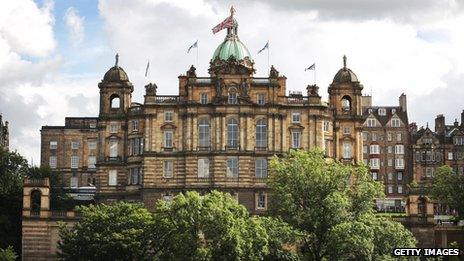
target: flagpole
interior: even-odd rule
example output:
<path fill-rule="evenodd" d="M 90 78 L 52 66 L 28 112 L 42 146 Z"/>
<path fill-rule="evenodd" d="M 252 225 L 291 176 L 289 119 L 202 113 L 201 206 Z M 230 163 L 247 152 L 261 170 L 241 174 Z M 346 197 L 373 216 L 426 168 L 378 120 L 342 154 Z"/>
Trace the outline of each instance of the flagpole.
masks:
<path fill-rule="evenodd" d="M 196 52 L 196 67 L 198 67 L 198 56 L 199 50 L 198 41 L 195 43 L 197 43 Z"/>
<path fill-rule="evenodd" d="M 268 56 L 267 58 L 268 72 L 270 75 L 270 48 L 268 44 L 267 52 L 268 52 L 267 56 Z M 268 42 L 269 44 L 269 41 Z"/>
<path fill-rule="evenodd" d="M 317 83 L 316 78 L 316 65 L 314 68 L 314 85 L 318 84 Z"/>

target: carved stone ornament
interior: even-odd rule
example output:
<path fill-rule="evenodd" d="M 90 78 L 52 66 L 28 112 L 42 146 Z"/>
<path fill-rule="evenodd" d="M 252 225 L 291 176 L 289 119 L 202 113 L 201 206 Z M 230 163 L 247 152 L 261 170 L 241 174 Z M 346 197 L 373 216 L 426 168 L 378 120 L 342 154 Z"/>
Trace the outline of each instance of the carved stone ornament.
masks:
<path fill-rule="evenodd" d="M 190 68 L 187 72 L 187 77 L 197 77 L 196 73 L 196 69 L 192 64 Z"/>
<path fill-rule="evenodd" d="M 279 76 L 279 72 L 275 69 L 276 68 L 272 65 L 270 69 L 270 78 L 278 78 Z"/>
<path fill-rule="evenodd" d="M 157 85 L 153 83 L 148 83 L 150 84 L 145 85 L 146 93 L 146 95 L 151 95 L 156 96 L 157 90 Z"/>

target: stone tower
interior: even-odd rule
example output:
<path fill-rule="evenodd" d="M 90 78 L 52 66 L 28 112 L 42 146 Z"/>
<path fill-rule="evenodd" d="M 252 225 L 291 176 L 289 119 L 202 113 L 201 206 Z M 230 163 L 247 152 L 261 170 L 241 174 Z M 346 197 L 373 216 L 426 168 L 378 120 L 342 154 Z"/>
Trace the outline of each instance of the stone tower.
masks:
<path fill-rule="evenodd" d="M 334 116 L 333 120 L 334 132 L 334 158 L 347 162 L 358 163 L 362 163 L 362 142 L 361 131 L 363 122 L 362 111 L 362 92 L 363 88 L 354 72 L 347 67 L 346 55 L 343 58 L 343 67 L 338 71 L 328 89 L 329 97 L 329 102 Z"/>

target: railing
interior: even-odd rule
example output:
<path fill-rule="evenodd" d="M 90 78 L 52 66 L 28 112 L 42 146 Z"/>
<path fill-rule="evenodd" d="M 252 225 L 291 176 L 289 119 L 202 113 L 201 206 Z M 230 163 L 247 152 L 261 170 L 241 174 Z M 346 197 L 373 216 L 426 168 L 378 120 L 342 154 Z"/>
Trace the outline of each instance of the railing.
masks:
<path fill-rule="evenodd" d="M 39 217 L 40 215 L 40 210 L 31 210 L 30 212 L 30 216 L 33 217 Z"/>
<path fill-rule="evenodd" d="M 283 98 L 285 104 L 309 104 L 309 102 L 308 97 L 304 96 L 292 96 L 294 97 L 288 96 L 280 96 L 280 98 Z"/>
<path fill-rule="evenodd" d="M 48 179 L 44 179 L 34 178 L 32 179 L 25 179 L 24 181 L 24 185 L 41 186 L 49 186 L 49 184 Z"/>
<path fill-rule="evenodd" d="M 210 151 L 211 149 L 211 147 L 209 146 L 198 146 L 197 149 L 199 151 Z"/>
<path fill-rule="evenodd" d="M 198 177 L 197 180 L 199 182 L 211 182 L 211 177 Z"/>
<path fill-rule="evenodd" d="M 67 217 L 67 211 L 65 210 L 52 210 L 51 215 L 53 217 Z"/>
<path fill-rule="evenodd" d="M 180 99 L 179 100 L 179 96 L 171 95 L 167 96 L 156 96 L 155 101 L 155 103 L 178 103 Z"/>

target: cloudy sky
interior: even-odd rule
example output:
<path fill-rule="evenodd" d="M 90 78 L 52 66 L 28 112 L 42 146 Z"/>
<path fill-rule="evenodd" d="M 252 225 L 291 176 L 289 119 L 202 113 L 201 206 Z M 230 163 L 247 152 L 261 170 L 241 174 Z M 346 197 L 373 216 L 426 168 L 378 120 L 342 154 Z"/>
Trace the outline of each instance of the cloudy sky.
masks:
<path fill-rule="evenodd" d="M 199 74 L 206 76 L 209 61 L 216 46 L 222 42 L 225 32 L 212 35 L 211 29 L 229 14 L 230 5 L 234 5 L 239 26 L 239 35 L 252 54 L 259 76 L 267 76 L 267 53 L 256 54 L 266 42 L 270 41 L 270 61 L 280 72 L 288 77 L 287 90 L 304 91 L 306 85 L 314 82 L 314 74 L 303 70 L 315 61 L 317 69 L 317 82 L 325 98 L 328 86 L 337 70 L 342 66 L 342 55 L 347 54 L 349 67 L 357 74 L 366 94 L 372 94 L 374 105 L 397 105 L 400 93 L 408 94 L 409 118 L 421 125 L 434 121 L 435 115 L 443 113 L 449 123 L 460 117 L 464 104 L 464 1 L 458 0 L 276 0 L 272 1 L 248 0 L 225 1 L 213 0 L 135 0 L 59 0 L 10 0 L 3 2 L 0 11 L 0 111 L 5 119 L 10 121 L 11 148 L 16 149 L 37 164 L 40 156 L 40 126 L 45 125 L 64 125 L 64 116 L 96 116 L 98 112 L 98 84 L 106 70 L 113 65 L 115 52 L 120 53 L 120 65 L 125 69 L 135 86 L 134 101 L 142 102 L 145 64 L 150 60 L 149 81 L 157 83 L 161 94 L 178 94 L 177 76 L 184 73 L 195 62 Z M 199 60 L 197 65 L 195 51 L 187 54 L 187 48 L 198 39 Z"/>

